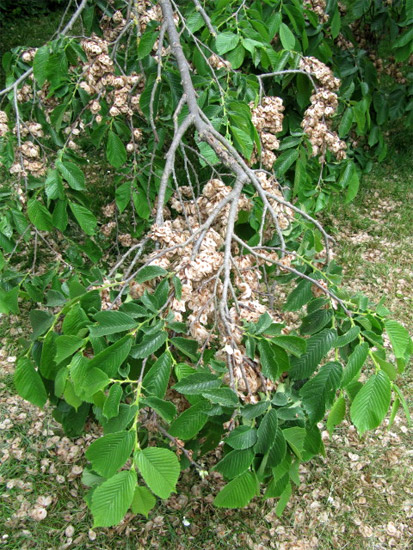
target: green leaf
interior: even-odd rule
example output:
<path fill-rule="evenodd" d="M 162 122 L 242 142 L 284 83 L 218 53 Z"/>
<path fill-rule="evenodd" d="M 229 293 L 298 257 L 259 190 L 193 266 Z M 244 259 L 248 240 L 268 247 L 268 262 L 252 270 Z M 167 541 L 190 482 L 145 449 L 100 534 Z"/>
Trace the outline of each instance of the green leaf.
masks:
<path fill-rule="evenodd" d="M 287 447 L 286 441 L 282 431 L 279 427 L 273 441 L 273 443 L 268 454 L 267 465 L 270 467 L 275 467 L 279 465 L 284 459 L 286 455 Z"/>
<path fill-rule="evenodd" d="M 187 356 L 192 360 L 197 360 L 198 343 L 194 340 L 189 339 L 181 337 L 175 337 L 171 339 L 171 343 L 179 350 Z"/>
<path fill-rule="evenodd" d="M 139 40 L 138 47 L 138 54 L 137 58 L 138 60 L 142 59 L 147 56 L 151 52 L 156 41 L 159 35 L 160 34 L 152 29 L 151 30 L 147 30 Z"/>
<path fill-rule="evenodd" d="M 53 211 L 52 219 L 53 225 L 61 231 L 65 231 L 68 223 L 67 204 L 66 200 L 58 200 Z"/>
<path fill-rule="evenodd" d="M 33 62 L 33 70 L 34 76 L 40 88 L 42 87 L 45 82 L 47 78 L 47 67 L 49 60 L 49 48 L 47 44 L 37 49 Z"/>
<path fill-rule="evenodd" d="M 266 312 L 259 317 L 258 321 L 255 326 L 255 334 L 258 335 L 265 333 L 266 330 L 272 325 L 273 321 L 273 320 L 270 315 Z"/>
<path fill-rule="evenodd" d="M 231 481 L 225 486 L 221 490 L 215 498 L 213 504 L 218 507 L 225 508 L 242 508 L 246 506 L 254 496 L 258 493 L 257 482 L 256 478 L 252 472 L 245 472 Z"/>
<path fill-rule="evenodd" d="M 257 439 L 257 430 L 246 425 L 242 425 L 234 429 L 225 439 L 225 443 L 235 449 L 240 450 L 246 449 L 252 447 L 256 443 Z"/>
<path fill-rule="evenodd" d="M 359 184 L 359 179 L 357 171 L 355 166 L 352 161 L 348 161 L 340 179 L 338 183 L 343 189 L 347 189 L 345 203 L 351 202 L 356 195 L 358 190 Z"/>
<path fill-rule="evenodd" d="M 166 392 L 171 372 L 172 360 L 169 353 L 163 353 L 151 367 L 143 379 L 143 386 L 146 393 L 153 395 L 159 398 L 163 398 Z"/>
<path fill-rule="evenodd" d="M 164 269 L 158 266 L 149 266 L 143 267 L 137 274 L 135 281 L 138 283 L 142 283 L 154 279 L 154 278 L 167 275 L 168 272 Z"/>
<path fill-rule="evenodd" d="M 76 190 L 81 191 L 86 189 L 85 183 L 85 179 L 84 175 L 82 171 L 76 164 L 69 162 L 63 162 L 57 161 L 56 166 L 61 175 L 67 182 L 72 189 Z"/>
<path fill-rule="evenodd" d="M 138 190 L 134 189 L 132 194 L 132 198 L 136 211 L 138 215 L 141 219 L 148 220 L 150 216 L 151 210 L 150 204 L 148 204 L 148 200 L 144 191 L 140 187 Z"/>
<path fill-rule="evenodd" d="M 97 367 L 104 372 L 110 377 L 115 377 L 118 372 L 118 370 L 128 356 L 131 349 L 133 338 L 129 335 L 125 335 L 125 336 L 93 357 L 89 364 L 89 368 Z"/>
<path fill-rule="evenodd" d="M 301 453 L 303 452 L 306 435 L 306 429 L 296 426 L 293 427 L 284 429 L 283 428 L 282 432 L 285 439 L 296 456 L 301 460 Z"/>
<path fill-rule="evenodd" d="M 260 359 L 262 374 L 273 381 L 277 381 L 279 374 L 280 374 L 278 365 L 271 345 L 265 340 L 260 340 L 258 344 L 258 348 L 260 355 Z"/>
<path fill-rule="evenodd" d="M 410 344 L 410 337 L 407 329 L 397 322 L 392 320 L 386 320 L 384 324 L 387 333 L 390 339 L 394 353 L 397 359 L 401 359 L 404 358 Z"/>
<path fill-rule="evenodd" d="M 127 156 L 126 150 L 124 145 L 120 138 L 111 130 L 108 133 L 108 138 L 106 152 L 106 157 L 108 161 L 114 168 L 118 169 L 126 162 Z"/>
<path fill-rule="evenodd" d="M 217 35 L 216 40 L 216 48 L 218 55 L 222 55 L 234 49 L 238 44 L 240 40 L 239 36 L 233 33 L 229 32 L 225 32 Z"/>
<path fill-rule="evenodd" d="M 161 331 L 155 334 L 145 335 L 140 343 L 133 347 L 133 358 L 145 358 L 149 357 L 159 349 L 166 341 L 168 336 L 165 331 Z"/>
<path fill-rule="evenodd" d="M 121 214 L 125 209 L 129 203 L 131 199 L 131 182 L 125 182 L 120 186 L 116 189 L 115 196 L 116 204 L 118 208 Z"/>
<path fill-rule="evenodd" d="M 90 368 L 90 361 L 79 353 L 72 358 L 70 365 L 70 375 L 75 387 L 77 395 L 86 400 L 92 398 L 94 394 L 107 386 L 110 382 L 110 381 L 106 373 L 96 367 Z"/>
<path fill-rule="evenodd" d="M 72 355 L 82 346 L 85 340 L 76 336 L 72 335 L 62 335 L 57 338 L 55 343 L 56 345 L 56 355 L 55 359 L 57 364 L 61 363 L 63 360 Z"/>
<path fill-rule="evenodd" d="M 338 348 L 343 347 L 347 345 L 356 339 L 360 333 L 360 327 L 356 326 L 354 326 L 350 328 L 348 332 L 340 336 L 338 336 L 334 344 L 334 347 Z"/>
<path fill-rule="evenodd" d="M 270 409 L 262 419 L 258 428 L 257 435 L 257 442 L 254 448 L 255 453 L 260 454 L 266 454 L 268 450 L 272 447 L 275 439 L 278 427 L 278 418 L 277 413 L 275 409 Z"/>
<path fill-rule="evenodd" d="M 65 316 L 63 321 L 62 328 L 63 333 L 67 335 L 76 335 L 87 326 L 90 322 L 86 314 L 79 304 L 75 304 L 69 311 Z"/>
<path fill-rule="evenodd" d="M 312 284 L 310 281 L 305 280 L 301 280 L 293 291 L 289 295 L 283 309 L 286 311 L 296 311 L 298 310 L 312 299 L 313 295 L 311 290 Z"/>
<path fill-rule="evenodd" d="M 360 390 L 357 394 L 351 406 L 350 411 L 351 420 L 356 427 L 361 436 L 365 431 L 373 429 L 380 425 L 384 418 L 389 408 L 391 397 L 391 385 L 388 376 L 383 371 L 379 371 L 378 373 L 372 376 Z"/>
<path fill-rule="evenodd" d="M 341 26 L 341 20 L 340 13 L 338 9 L 336 9 L 331 19 L 331 24 L 330 22 L 332 38 L 335 39 L 339 34 Z"/>
<path fill-rule="evenodd" d="M 299 154 L 298 149 L 290 149 L 283 152 L 277 159 L 274 165 L 274 170 L 277 176 L 281 176 L 285 174 L 298 158 Z"/>
<path fill-rule="evenodd" d="M 49 211 L 36 199 L 31 199 L 28 204 L 27 208 L 27 212 L 29 219 L 38 230 L 45 231 L 51 231 L 53 228 L 53 224 L 51 215 Z"/>
<path fill-rule="evenodd" d="M 348 107 L 344 112 L 340 123 L 338 133 L 339 133 L 339 137 L 342 138 L 346 136 L 349 132 L 351 128 L 353 121 L 353 112 L 351 107 Z"/>
<path fill-rule="evenodd" d="M 389 362 L 385 360 L 376 353 L 372 352 L 372 357 L 374 358 L 375 362 L 379 364 L 381 369 L 388 375 L 391 381 L 393 381 L 397 379 L 398 373 L 395 366 Z"/>
<path fill-rule="evenodd" d="M 203 142 L 198 142 L 197 144 L 200 152 L 202 156 L 200 159 L 200 164 L 205 167 L 208 163 L 212 165 L 218 164 L 219 163 L 219 159 L 215 152 L 207 143 Z"/>
<path fill-rule="evenodd" d="M 341 423 L 344 418 L 346 410 L 346 402 L 344 397 L 340 396 L 334 404 L 328 416 L 327 423 L 327 429 L 331 437 L 331 435 L 335 427 Z"/>
<path fill-rule="evenodd" d="M 40 376 L 31 361 L 26 357 L 19 359 L 17 363 L 14 375 L 14 383 L 18 394 L 26 400 L 39 407 L 43 407 L 47 400 L 47 396 L 46 391 Z"/>
<path fill-rule="evenodd" d="M 65 390 L 66 383 L 68 378 L 69 371 L 67 367 L 63 367 L 56 373 L 54 381 L 54 391 L 56 396 L 60 398 L 61 398 Z"/>
<path fill-rule="evenodd" d="M 250 420 L 259 416 L 268 410 L 269 406 L 270 406 L 270 402 L 265 400 L 254 404 L 247 404 L 241 409 L 241 413 L 243 417 Z"/>
<path fill-rule="evenodd" d="M 71 380 L 67 380 L 66 383 L 65 388 L 63 392 L 63 398 L 66 402 L 69 405 L 74 408 L 76 412 L 83 402 L 81 398 L 77 395 L 73 382 Z"/>
<path fill-rule="evenodd" d="M 134 493 L 133 500 L 131 506 L 132 512 L 135 514 L 139 514 L 143 515 L 147 518 L 150 511 L 152 510 L 156 503 L 156 499 L 150 491 L 146 487 L 142 486 L 137 486 Z"/>
<path fill-rule="evenodd" d="M 244 130 L 232 125 L 231 124 L 230 128 L 234 141 L 236 147 L 245 158 L 250 159 L 254 148 L 254 143 L 252 138 L 249 133 L 245 132 Z"/>
<path fill-rule="evenodd" d="M 19 314 L 18 298 L 20 289 L 18 285 L 12 289 L 8 291 L 4 291 L 0 287 L 0 313 L 4 313 L 7 315 L 11 313 L 15 314 Z"/>
<path fill-rule="evenodd" d="M 154 396 L 150 396 L 148 397 L 140 399 L 140 405 L 151 408 L 161 416 L 164 420 L 168 422 L 172 422 L 177 412 L 175 405 L 172 402 L 164 400 Z"/>
<path fill-rule="evenodd" d="M 285 23 L 281 23 L 280 26 L 279 32 L 281 43 L 284 49 L 289 50 L 294 50 L 295 44 L 295 39 L 294 35 L 287 25 Z"/>
<path fill-rule="evenodd" d="M 397 394 L 404 411 L 407 421 L 408 425 L 411 426 L 412 424 L 411 418 L 408 406 L 406 400 L 401 391 L 399 387 L 395 384 L 393 384 L 393 388 Z"/>
<path fill-rule="evenodd" d="M 320 331 L 328 324 L 329 324 L 333 316 L 332 310 L 328 309 L 319 309 L 308 315 L 302 319 L 302 323 L 300 327 L 300 333 L 307 335 L 312 335 Z"/>
<path fill-rule="evenodd" d="M 302 356 L 306 351 L 307 347 L 307 342 L 305 339 L 295 336 L 276 336 L 272 339 L 273 343 L 289 352 L 290 353 L 295 356 L 298 357 Z"/>
<path fill-rule="evenodd" d="M 413 41 L 413 28 L 410 26 L 407 31 L 406 31 L 399 36 L 396 41 L 392 44 L 392 48 L 400 48 L 405 46 L 411 42 Z M 410 12 L 410 16 L 411 18 L 411 14 Z"/>
<path fill-rule="evenodd" d="M 118 416 L 120 403 L 123 393 L 121 385 L 118 383 L 114 383 L 110 388 L 108 396 L 106 398 L 103 408 L 103 414 L 107 420 Z"/>
<path fill-rule="evenodd" d="M 238 46 L 234 49 L 227 53 L 226 58 L 231 64 L 232 69 L 236 70 L 236 69 L 240 68 L 244 61 L 246 51 L 242 44 L 238 44 Z"/>
<path fill-rule="evenodd" d="M 93 235 L 97 224 L 97 220 L 90 210 L 78 204 L 69 201 L 69 205 L 72 212 L 75 218 L 84 232 L 88 235 Z"/>
<path fill-rule="evenodd" d="M 356 170 L 354 170 L 354 171 L 350 180 L 349 179 L 345 201 L 347 203 L 351 202 L 354 199 L 358 192 L 359 188 L 360 182 L 358 174 Z"/>
<path fill-rule="evenodd" d="M 135 417 L 138 411 L 138 407 L 135 405 L 120 404 L 119 408 L 119 412 L 118 416 L 111 419 L 106 422 L 102 418 L 102 423 L 104 430 L 104 434 L 113 433 L 121 431 L 127 428 L 131 423 Z"/>
<path fill-rule="evenodd" d="M 123 466 L 130 456 L 135 443 L 136 431 L 123 431 L 106 435 L 96 440 L 90 445 L 85 454 L 86 458 L 92 463 L 93 470 L 103 477 L 108 478 L 112 477 L 119 468 Z"/>
<path fill-rule="evenodd" d="M 273 477 L 268 485 L 267 489 L 264 496 L 264 499 L 267 499 L 276 497 L 280 497 L 285 489 L 289 483 L 290 477 L 288 471 L 276 479 Z"/>
<path fill-rule="evenodd" d="M 122 520 L 131 505 L 134 495 L 137 479 L 136 472 L 133 470 L 120 472 L 97 487 L 92 494 L 91 510 L 94 520 L 93 527 L 108 527 L 116 525 Z"/>
<path fill-rule="evenodd" d="M 165 500 L 171 493 L 175 491 L 176 486 L 180 473 L 180 467 L 179 462 L 175 454 L 171 451 L 165 448 L 147 447 L 135 455 L 135 462 L 145 482 L 154 494 Z"/>
<path fill-rule="evenodd" d="M 45 191 L 47 198 L 52 200 L 59 199 L 64 199 L 65 195 L 64 194 L 64 190 L 61 178 L 57 170 L 49 169 L 46 179 L 45 184 Z"/>
<path fill-rule="evenodd" d="M 347 364 L 344 369 L 341 383 L 341 387 L 345 387 L 353 381 L 356 377 L 358 378 L 361 369 L 367 358 L 369 350 L 369 345 L 365 342 L 356 346 L 356 347 L 351 354 L 348 359 Z"/>
<path fill-rule="evenodd" d="M 40 336 L 44 334 L 52 325 L 54 320 L 54 316 L 50 313 L 46 311 L 38 310 L 31 310 L 29 314 L 30 321 L 33 330 L 32 339 L 35 340 Z"/>
<path fill-rule="evenodd" d="M 207 410 L 205 401 L 200 401 L 184 411 L 173 421 L 169 429 L 169 433 L 173 436 L 183 440 L 189 440 L 196 436 L 206 423 L 208 420 L 208 416 L 205 411 Z"/>
<path fill-rule="evenodd" d="M 314 424 L 321 420 L 325 413 L 326 408 L 329 407 L 334 399 L 336 390 L 339 386 L 343 370 L 341 364 L 337 362 L 330 362 L 321 367 L 319 372 L 305 384 L 300 391 L 300 395 L 302 399 L 302 403 L 308 415 L 310 422 Z"/>
<path fill-rule="evenodd" d="M 203 391 L 207 390 L 221 386 L 221 380 L 217 378 L 217 376 L 211 373 L 194 373 L 187 376 L 172 387 L 172 388 L 181 393 L 189 395 L 198 395 Z"/>
<path fill-rule="evenodd" d="M 321 360 L 328 352 L 331 348 L 336 338 L 336 331 L 331 329 L 324 329 L 322 332 L 318 333 L 307 340 L 307 350 L 300 358 L 292 358 L 291 363 L 292 366 L 289 372 L 291 378 L 301 380 L 307 378 L 315 371 Z"/>
<path fill-rule="evenodd" d="M 99 337 L 118 333 L 136 328 L 137 323 L 133 318 L 126 314 L 118 311 L 101 311 L 94 316 L 99 325 L 90 327 L 90 332 L 93 337 Z"/>
<path fill-rule="evenodd" d="M 281 517 L 281 516 L 284 511 L 287 504 L 292 494 L 292 487 L 290 482 L 289 481 L 286 487 L 282 493 L 276 507 L 276 513 L 277 517 Z"/>
<path fill-rule="evenodd" d="M 223 459 L 214 466 L 213 469 L 219 472 L 227 479 L 232 479 L 241 474 L 249 468 L 254 458 L 254 452 L 250 449 L 243 450 L 233 450 L 226 454 Z"/>
<path fill-rule="evenodd" d="M 225 387 L 221 388 L 216 388 L 207 390 L 202 392 L 202 396 L 210 401 L 215 404 L 218 404 L 225 407 L 237 407 L 239 403 L 238 398 L 236 394 L 232 389 Z"/>

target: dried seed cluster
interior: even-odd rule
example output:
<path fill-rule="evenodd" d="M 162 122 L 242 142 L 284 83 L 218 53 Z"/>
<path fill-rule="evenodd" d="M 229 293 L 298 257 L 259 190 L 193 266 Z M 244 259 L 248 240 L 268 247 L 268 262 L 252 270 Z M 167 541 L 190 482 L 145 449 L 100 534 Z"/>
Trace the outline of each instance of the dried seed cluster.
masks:
<path fill-rule="evenodd" d="M 278 149 L 280 144 L 275 135 L 282 131 L 283 119 L 283 114 L 284 108 L 282 99 L 278 97 L 270 97 L 268 96 L 263 98 L 262 102 L 258 106 L 254 106 L 253 101 L 249 104 L 252 116 L 252 122 L 258 132 L 260 137 L 262 150 L 260 159 L 255 148 L 250 163 L 254 164 L 260 160 L 265 168 L 271 170 L 276 158 L 276 156 L 273 151 Z"/>
<path fill-rule="evenodd" d="M 161 8 L 159 4 L 153 5 L 151 1 L 145 0 L 137 0 L 135 3 L 135 8 L 137 17 L 136 19 L 136 23 L 142 33 L 146 30 L 147 25 L 152 21 L 162 21 L 163 17 Z"/>
<path fill-rule="evenodd" d="M 311 104 L 304 113 L 304 117 L 301 125 L 308 137 L 312 146 L 312 152 L 313 156 L 320 155 L 320 162 L 325 162 L 325 155 L 327 150 L 335 154 L 338 160 L 342 160 L 346 158 L 346 143 L 340 139 L 337 133 L 331 129 L 331 123 L 330 119 L 336 111 L 338 104 L 338 100 L 336 92 L 340 84 L 340 80 L 335 78 L 331 70 L 319 60 L 313 57 L 303 57 L 300 62 L 300 69 L 314 76 L 321 85 L 310 98 Z"/>
<path fill-rule="evenodd" d="M 304 7 L 314 13 L 318 16 L 319 23 L 323 24 L 328 21 L 329 17 L 326 13 L 326 0 L 304 0 Z"/>
<path fill-rule="evenodd" d="M 254 364 L 246 360 L 246 351 L 242 343 L 243 335 L 242 325 L 244 321 L 255 322 L 269 309 L 262 302 L 262 295 L 265 289 L 259 267 L 280 260 L 276 252 L 262 251 L 262 259 L 250 254 L 240 256 L 238 246 L 231 246 L 232 262 L 233 288 L 236 295 L 236 301 L 229 311 L 230 319 L 226 327 L 217 313 L 223 291 L 224 245 L 231 202 L 217 212 L 217 206 L 233 189 L 218 179 L 212 179 L 205 186 L 199 198 L 194 198 L 192 187 L 179 187 L 170 201 L 170 208 L 164 208 L 166 220 L 162 225 L 153 225 L 150 237 L 161 246 L 146 258 L 147 264 L 160 266 L 176 274 L 182 282 L 182 295 L 172 299 L 168 309 L 174 313 L 176 320 L 188 323 L 191 336 L 202 345 L 208 345 L 212 338 L 218 338 L 217 333 L 228 334 L 229 325 L 231 336 L 220 336 L 218 344 L 222 346 L 218 356 L 231 357 L 236 385 L 242 399 L 255 402 L 258 389 L 268 389 L 272 383 L 265 380 L 260 371 L 258 356 Z M 272 207 L 279 217 L 281 227 L 286 228 L 293 217 L 293 212 L 271 198 Z M 258 172 L 258 176 L 264 188 L 276 196 L 282 197 L 276 180 L 267 176 L 264 172 Z M 207 219 L 211 213 L 217 213 L 213 226 L 206 231 L 203 239 L 198 242 L 196 236 L 191 242 L 191 236 Z M 130 294 L 135 299 L 151 288 L 153 283 L 140 283 L 132 282 L 130 286 Z M 238 204 L 238 210 L 249 210 L 252 206 L 251 200 L 241 194 Z M 268 239 L 274 232 L 269 225 L 267 232 Z M 292 257 L 285 257 L 285 263 L 291 263 Z M 248 396 L 243 395 L 249 390 Z"/>
<path fill-rule="evenodd" d="M 273 198 L 269 198 L 269 202 L 273 210 L 277 215 L 279 227 L 283 230 L 287 229 L 294 218 L 294 212 L 289 208 L 285 206 Z M 265 191 L 283 200 L 284 198 L 281 192 L 279 183 L 277 181 L 274 176 L 262 171 L 257 171 L 256 175 L 264 191 Z M 274 221 L 270 215 L 268 221 L 264 226 L 264 241 L 269 240 L 274 233 Z"/>
<path fill-rule="evenodd" d="M 223 69 L 230 70 L 231 68 L 231 63 L 228 61 L 220 57 L 217 54 L 213 54 L 208 58 L 208 62 L 212 68 L 219 70 L 219 69 Z"/>
<path fill-rule="evenodd" d="M 4 137 L 9 131 L 8 121 L 8 117 L 5 111 L 0 111 L 0 137 Z"/>
<path fill-rule="evenodd" d="M 17 159 L 10 168 L 10 174 L 18 174 L 26 178 L 30 174 L 36 177 L 44 176 L 47 170 L 47 166 L 44 158 L 41 157 L 41 151 L 39 146 L 30 141 L 25 141 L 21 146 L 16 149 L 16 157 Z"/>
<path fill-rule="evenodd" d="M 113 117 L 123 114 L 130 117 L 139 110 L 140 93 L 144 84 L 142 76 L 134 72 L 130 75 L 116 76 L 113 61 L 109 55 L 109 46 L 108 41 L 93 34 L 90 39 L 82 41 L 82 47 L 87 56 L 88 61 L 84 66 L 84 70 L 83 74 L 84 80 L 79 85 L 90 95 L 98 94 L 99 100 L 95 98 L 90 104 L 90 110 L 95 116 L 98 123 L 102 120 L 99 114 L 101 108 L 100 99 L 105 99 L 111 106 L 108 113 Z"/>

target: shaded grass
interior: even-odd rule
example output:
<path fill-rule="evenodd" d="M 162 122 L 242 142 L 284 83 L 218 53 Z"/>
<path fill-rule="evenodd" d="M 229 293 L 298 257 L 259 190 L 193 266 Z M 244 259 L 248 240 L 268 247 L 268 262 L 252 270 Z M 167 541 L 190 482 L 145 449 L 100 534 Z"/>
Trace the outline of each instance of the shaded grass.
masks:
<path fill-rule="evenodd" d="M 59 26 L 64 12 L 64 8 L 37 15 L 4 18 L 0 23 L 0 61 L 4 54 L 23 44 L 25 49 L 39 47 L 45 44 L 54 34 Z M 5 86 L 5 72 L 2 64 L 0 64 L 0 90 Z M 70 13 L 65 19 L 70 19 Z"/>

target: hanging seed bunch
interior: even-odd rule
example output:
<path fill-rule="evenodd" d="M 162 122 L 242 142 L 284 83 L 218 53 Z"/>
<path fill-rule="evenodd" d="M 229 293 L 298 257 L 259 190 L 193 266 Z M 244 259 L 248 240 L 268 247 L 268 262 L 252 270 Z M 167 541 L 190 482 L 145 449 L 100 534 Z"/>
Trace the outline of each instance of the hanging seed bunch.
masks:
<path fill-rule="evenodd" d="M 284 230 L 288 228 L 294 217 L 294 212 L 289 208 L 281 204 L 275 199 L 269 198 L 269 202 L 272 208 L 277 215 L 278 219 L 278 223 L 281 230 Z M 284 198 L 279 184 L 275 177 L 263 171 L 257 171 L 256 175 L 261 184 L 262 189 L 281 199 Z M 268 223 L 264 224 L 264 240 L 269 240 L 274 233 L 274 227 L 272 218 L 268 217 Z"/>
<path fill-rule="evenodd" d="M 284 108 L 282 99 L 278 97 L 270 97 L 268 96 L 263 98 L 262 102 L 258 105 L 254 107 L 254 102 L 250 102 L 250 106 L 253 124 L 257 130 L 261 141 L 262 150 L 260 159 L 255 148 L 249 164 L 254 164 L 260 160 L 266 169 L 271 170 L 276 158 L 274 151 L 279 149 L 280 144 L 276 136 L 276 134 L 282 131 L 283 119 L 283 114 Z"/>
<path fill-rule="evenodd" d="M 162 21 L 162 12 L 161 8 L 158 4 L 154 6 L 150 1 L 144 0 L 139 0 L 133 4 L 135 4 L 135 16 L 137 16 L 137 23 L 139 26 L 141 34 L 146 30 L 147 25 L 152 21 Z"/>
<path fill-rule="evenodd" d="M 319 156 L 321 162 L 325 162 L 325 155 L 327 150 L 333 153 L 339 161 L 346 158 L 346 143 L 340 139 L 337 133 L 331 129 L 331 118 L 336 111 L 338 104 L 338 100 L 336 92 L 340 85 L 340 80 L 335 77 L 330 69 L 320 61 L 313 57 L 303 57 L 300 62 L 300 69 L 314 76 L 321 85 L 310 98 L 311 104 L 304 113 L 304 117 L 301 125 L 308 137 L 312 146 L 312 152 L 313 156 Z"/>
<path fill-rule="evenodd" d="M 170 208 L 164 208 L 166 220 L 162 226 L 153 225 L 150 236 L 160 247 L 148 256 L 147 263 L 167 269 L 177 275 L 182 283 L 181 297 L 172 299 L 169 308 L 174 314 L 176 321 L 185 321 L 189 326 L 190 335 L 205 347 L 213 340 L 222 347 L 217 357 L 230 355 L 234 367 L 233 372 L 240 397 L 251 402 L 258 401 L 257 391 L 268 390 L 268 384 L 273 384 L 261 375 L 259 364 L 248 364 L 245 347 L 242 343 L 244 322 L 257 322 L 260 316 L 269 310 L 262 297 L 266 290 L 261 271 L 256 268 L 280 259 L 276 251 L 262 251 L 261 258 L 248 254 L 241 255 L 237 245 L 232 246 L 232 262 L 233 286 L 237 299 L 229 310 L 231 321 L 231 336 L 222 336 L 225 332 L 222 322 L 217 316 L 223 285 L 221 277 L 224 267 L 224 245 L 230 206 L 226 204 L 198 244 L 196 238 L 186 245 L 192 233 L 198 229 L 216 209 L 218 204 L 231 193 L 232 188 L 218 179 L 212 179 L 204 186 L 201 197 L 194 199 L 192 187 L 179 187 L 170 200 Z M 281 227 L 286 229 L 293 218 L 293 212 L 273 199 L 271 203 L 279 218 Z M 270 178 L 263 172 L 258 172 L 257 176 L 265 189 L 278 196 L 282 196 L 275 178 Z M 135 300 L 152 288 L 153 282 L 141 283 L 131 282 L 130 293 Z M 242 194 L 238 203 L 238 210 L 251 210 L 253 202 Z M 275 231 L 269 226 L 263 238 L 270 238 Z M 287 256 L 282 259 L 289 266 L 294 256 Z M 274 321 L 281 322 L 281 318 L 272 314 Z"/>
<path fill-rule="evenodd" d="M 326 0 L 305 0 L 303 4 L 306 9 L 311 11 L 317 15 L 320 24 L 326 23 L 328 21 L 329 17 L 326 12 Z"/>
<path fill-rule="evenodd" d="M 4 137 L 9 131 L 8 121 L 8 117 L 5 111 L 0 111 L 0 137 Z"/>
<path fill-rule="evenodd" d="M 231 63 L 214 53 L 208 58 L 208 62 L 212 68 L 219 70 L 219 69 L 223 69 L 230 70 L 231 68 Z"/>
<path fill-rule="evenodd" d="M 143 89 L 144 81 L 142 76 L 135 73 L 119 76 L 115 75 L 114 65 L 112 60 L 108 53 L 108 41 L 94 35 L 90 39 L 82 41 L 82 47 L 88 58 L 88 63 L 84 66 L 83 80 L 80 85 L 89 95 L 98 95 L 100 99 L 105 99 L 110 106 L 109 113 L 113 118 L 122 114 L 131 117 L 135 112 L 139 112 L 140 93 Z M 90 105 L 90 110 L 93 114 L 98 116 L 101 109 L 101 104 L 99 100 L 95 98 Z M 99 124 L 101 117 L 95 119 Z"/>

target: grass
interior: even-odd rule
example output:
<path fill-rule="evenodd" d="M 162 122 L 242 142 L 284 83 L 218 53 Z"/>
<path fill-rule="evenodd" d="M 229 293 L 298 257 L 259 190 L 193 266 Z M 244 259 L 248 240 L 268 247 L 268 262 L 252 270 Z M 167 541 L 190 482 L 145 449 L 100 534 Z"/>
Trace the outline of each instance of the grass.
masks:
<path fill-rule="evenodd" d="M 399 131 L 393 134 L 387 162 L 376 166 L 373 172 L 364 178 L 360 193 L 354 203 L 333 208 L 330 212 L 330 222 L 337 233 L 339 261 L 345 268 L 345 282 L 355 289 L 361 285 L 364 291 L 376 301 L 382 297 L 386 299 L 395 318 L 402 320 L 409 329 L 413 331 L 413 299 L 411 290 L 413 286 L 413 239 L 411 206 L 413 198 L 413 163 L 411 147 L 413 136 L 411 132 Z"/>
<path fill-rule="evenodd" d="M 42 413 L 13 394 L 12 367 L 4 352 L 0 364 L 3 373 L 0 382 L 0 420 L 5 437 L 0 453 L 4 453 L 0 473 L 3 494 L 0 500 L 1 544 L 12 550 L 62 548 L 136 549 L 147 548 L 220 550 L 228 548 L 262 550 L 269 548 L 337 550 L 352 549 L 383 550 L 388 548 L 407 549 L 411 538 L 411 513 L 412 467 L 408 457 L 411 442 L 403 413 L 399 413 L 390 431 L 382 427 L 360 439 L 348 423 L 344 422 L 326 443 L 326 458 L 319 458 L 303 466 L 300 473 L 302 480 L 281 520 L 274 515 L 274 502 L 253 502 L 245 511 L 214 510 L 205 497 L 214 490 L 214 479 L 203 482 L 193 474 L 185 475 L 180 485 L 182 497 L 170 499 L 167 505 L 160 503 L 147 519 L 131 516 L 120 528 L 91 530 L 92 519 L 83 501 L 85 490 L 78 475 L 70 475 L 73 466 L 85 466 L 83 451 L 86 442 L 82 437 L 73 442 L 64 439 L 49 410 Z M 365 178 L 360 192 L 353 204 L 332 208 L 325 216 L 326 222 L 336 234 L 337 261 L 345 267 L 346 284 L 356 290 L 363 290 L 375 300 L 385 295 L 387 308 L 413 333 L 412 303 L 413 279 L 412 274 L 413 256 L 410 203 L 413 193 L 413 161 L 407 152 L 408 137 L 401 135 L 392 140 L 395 144 L 387 163 L 378 166 Z M 13 341 L 24 328 L 17 317 L 3 325 L 3 342 L 13 354 Z M 31 516 L 38 498 L 52 496 L 47 518 L 36 522 Z M 407 397 L 412 394 L 412 375 L 407 373 L 400 385 Z M 31 485 L 10 487 L 17 480 Z"/>
<path fill-rule="evenodd" d="M 0 61 L 3 55 L 11 50 L 24 44 L 26 49 L 40 47 L 55 34 L 64 13 L 64 9 L 57 9 L 57 10 L 37 15 L 10 17 L 6 17 L 0 21 Z M 5 74 L 2 64 L 0 64 L 0 90 L 5 86 Z M 26 32 L 30 26 L 30 33 Z M 65 18 L 70 18 L 70 15 Z"/>

